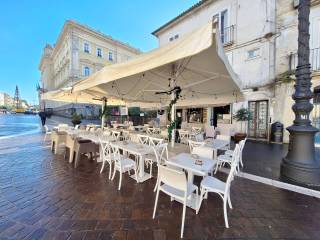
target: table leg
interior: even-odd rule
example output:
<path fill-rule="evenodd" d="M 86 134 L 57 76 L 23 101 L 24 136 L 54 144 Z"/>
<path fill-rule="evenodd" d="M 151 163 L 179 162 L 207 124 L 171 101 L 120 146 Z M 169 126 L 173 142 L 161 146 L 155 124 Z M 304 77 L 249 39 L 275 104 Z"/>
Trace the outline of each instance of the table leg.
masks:
<path fill-rule="evenodd" d="M 140 179 L 142 179 L 144 176 L 144 156 L 141 155 L 139 158 L 139 172 L 138 174 Z"/>
<path fill-rule="evenodd" d="M 214 160 L 217 160 L 217 151 L 219 150 L 215 149 L 214 150 Z"/>

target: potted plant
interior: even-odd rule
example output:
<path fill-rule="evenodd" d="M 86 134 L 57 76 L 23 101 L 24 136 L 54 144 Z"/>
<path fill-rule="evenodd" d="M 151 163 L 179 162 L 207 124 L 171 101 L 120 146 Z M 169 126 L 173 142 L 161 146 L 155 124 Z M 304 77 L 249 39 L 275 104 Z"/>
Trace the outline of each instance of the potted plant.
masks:
<path fill-rule="evenodd" d="M 75 112 L 72 114 L 72 120 L 71 121 L 75 128 L 75 126 L 81 124 L 81 116 L 79 115 Z"/>
<path fill-rule="evenodd" d="M 246 128 L 243 131 L 243 123 L 245 123 L 244 125 L 246 126 L 246 122 L 248 122 L 251 118 L 251 114 L 249 110 L 245 108 L 241 108 L 234 114 L 233 119 L 234 119 L 238 122 L 240 122 L 241 126 L 241 132 L 236 133 L 234 137 L 235 137 L 235 142 L 238 142 L 246 138 L 247 137 Z"/>

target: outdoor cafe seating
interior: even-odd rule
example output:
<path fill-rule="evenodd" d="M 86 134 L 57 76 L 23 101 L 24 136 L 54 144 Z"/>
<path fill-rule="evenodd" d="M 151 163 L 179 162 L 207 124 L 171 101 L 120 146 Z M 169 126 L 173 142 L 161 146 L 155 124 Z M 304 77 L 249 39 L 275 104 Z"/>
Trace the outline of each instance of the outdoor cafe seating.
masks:
<path fill-rule="evenodd" d="M 183 210 L 181 230 L 181 238 L 183 236 L 186 206 L 199 213 L 203 201 L 207 200 L 208 192 L 215 192 L 222 198 L 225 223 L 226 227 L 229 227 L 227 216 L 227 207 L 232 208 L 230 197 L 230 189 L 231 183 L 235 176 L 243 165 L 242 160 L 242 153 L 246 140 L 244 140 L 237 144 L 234 150 L 230 150 L 231 137 L 226 135 L 218 135 L 211 139 L 211 137 L 204 139 L 204 135 L 201 129 L 187 130 L 183 129 L 178 131 L 181 136 L 186 135 L 182 145 L 186 151 L 178 154 L 173 148 L 169 158 L 168 144 L 167 140 L 162 134 L 156 134 L 148 127 L 146 132 L 120 129 L 100 128 L 96 126 L 88 125 L 83 131 L 83 127 L 73 128 L 64 126 L 60 132 L 57 127 L 52 132 L 52 146 L 55 154 L 60 153 L 55 149 L 62 144 L 65 148 L 65 157 L 69 154 L 69 162 L 74 164 L 76 168 L 80 162 L 80 155 L 85 155 L 93 160 L 101 163 L 100 174 L 106 169 L 108 170 L 108 180 L 113 181 L 119 172 L 118 190 L 120 191 L 123 180 L 123 174 L 128 172 L 130 177 L 136 182 L 140 184 L 154 177 L 156 180 L 154 191 L 156 191 L 155 202 L 153 217 L 156 217 L 157 200 L 160 192 L 167 194 L 174 200 L 183 203 Z M 223 167 L 230 168 L 226 183 L 213 175 Z M 195 184 L 194 176 L 198 176 L 202 179 L 199 186 Z M 156 170 L 156 175 L 152 175 L 155 168 Z M 223 154 L 217 155 L 221 150 Z M 203 136 L 200 138 L 196 137 L 199 135 Z M 146 169 L 150 168 L 146 173 Z"/>

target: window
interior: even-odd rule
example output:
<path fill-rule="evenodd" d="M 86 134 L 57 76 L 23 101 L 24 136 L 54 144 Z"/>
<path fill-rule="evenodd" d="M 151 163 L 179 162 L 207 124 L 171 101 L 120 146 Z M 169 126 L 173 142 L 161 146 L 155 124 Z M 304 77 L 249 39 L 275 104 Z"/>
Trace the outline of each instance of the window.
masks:
<path fill-rule="evenodd" d="M 258 49 L 253 49 L 248 51 L 247 54 L 247 59 L 251 59 L 259 57 L 259 50 L 261 49 L 256 48 Z"/>
<path fill-rule="evenodd" d="M 84 76 L 89 76 L 90 74 L 90 68 L 87 66 L 85 66 L 84 69 Z"/>
<path fill-rule="evenodd" d="M 108 56 L 109 61 L 113 61 L 113 54 L 110 50 Z"/>
<path fill-rule="evenodd" d="M 89 49 L 89 44 L 88 43 L 84 43 L 84 52 L 89 53 L 90 52 Z"/>
<path fill-rule="evenodd" d="M 228 25 L 228 12 L 229 11 L 225 10 L 221 12 L 220 19 L 220 25 L 221 31 L 220 29 L 221 35 L 221 39 L 222 43 L 226 43 L 228 41 L 228 37 L 229 38 L 227 29 Z"/>
<path fill-rule="evenodd" d="M 101 48 L 97 48 L 97 57 L 102 57 L 102 52 Z"/>

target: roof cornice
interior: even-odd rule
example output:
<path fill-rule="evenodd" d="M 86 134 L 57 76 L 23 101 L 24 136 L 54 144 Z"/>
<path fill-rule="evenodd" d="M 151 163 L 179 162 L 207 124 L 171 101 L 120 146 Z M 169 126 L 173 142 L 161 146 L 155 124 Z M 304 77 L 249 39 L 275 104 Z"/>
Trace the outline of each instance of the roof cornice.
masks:
<path fill-rule="evenodd" d="M 111 44 L 115 44 L 128 50 L 129 51 L 134 52 L 138 54 L 141 53 L 141 50 L 133 47 L 128 44 L 122 42 L 102 33 L 95 30 L 85 25 L 79 23 L 73 20 L 67 20 L 64 25 L 62 30 L 59 35 L 55 46 L 53 50 L 52 55 L 55 55 L 60 46 L 63 41 L 63 40 L 67 35 L 69 29 L 72 28 L 78 29 L 94 36 L 101 39 L 103 41 L 107 41 L 111 43 Z"/>
<path fill-rule="evenodd" d="M 152 32 L 152 35 L 157 36 L 158 36 L 160 32 L 183 20 L 184 18 L 198 10 L 203 7 L 206 6 L 212 2 L 217 0 L 200 0 L 200 1 L 189 8 L 168 22 L 161 26 L 159 28 Z"/>

